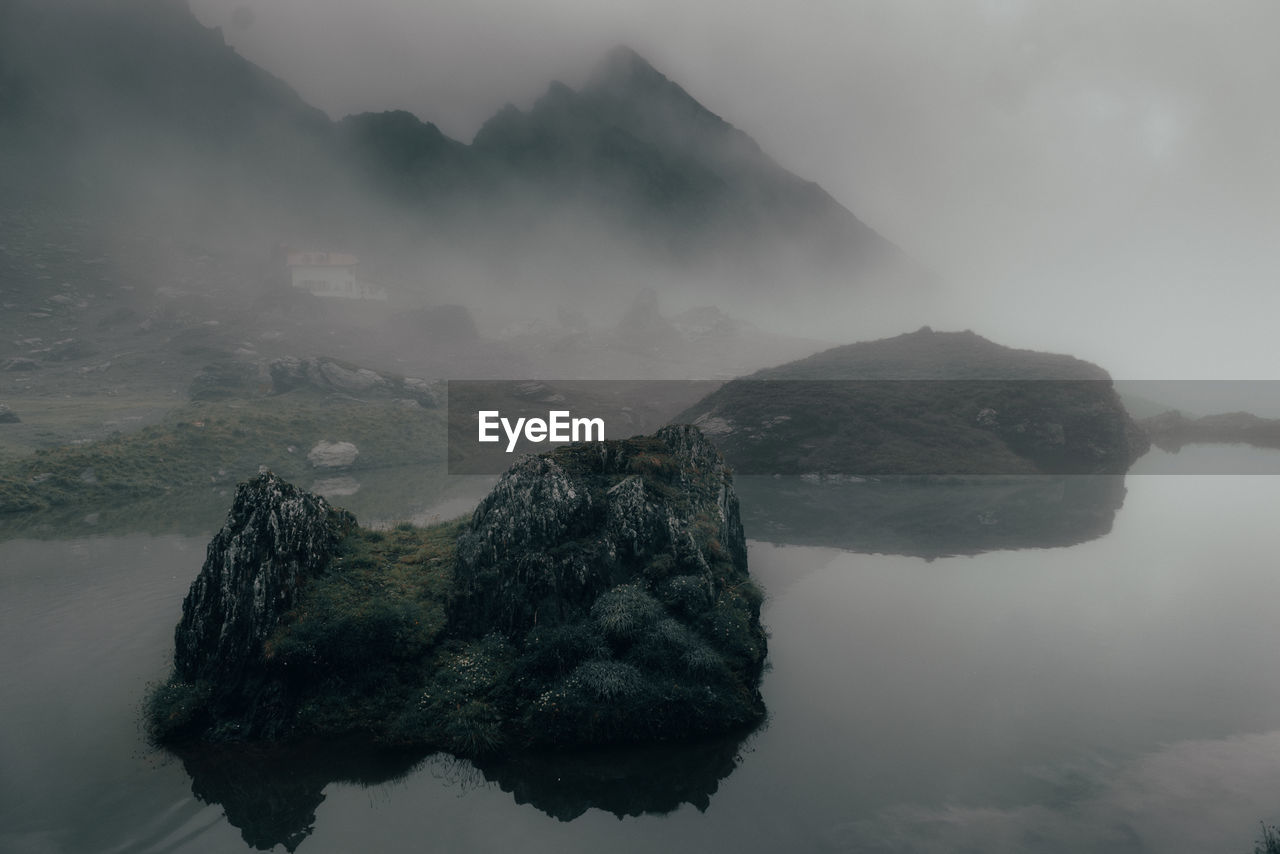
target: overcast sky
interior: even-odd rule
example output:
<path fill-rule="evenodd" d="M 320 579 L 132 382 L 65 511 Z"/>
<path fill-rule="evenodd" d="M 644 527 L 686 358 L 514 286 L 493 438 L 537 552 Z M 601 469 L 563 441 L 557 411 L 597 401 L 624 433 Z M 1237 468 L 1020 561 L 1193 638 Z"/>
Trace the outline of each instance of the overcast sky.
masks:
<path fill-rule="evenodd" d="M 814 0 L 788 4 L 750 0 L 430 0 L 190 0 L 204 23 L 223 27 L 229 42 L 335 117 L 365 110 L 408 109 L 464 142 L 505 102 L 527 107 L 554 78 L 575 86 L 607 47 L 627 42 L 708 107 L 752 136 L 786 168 L 820 183 L 852 211 L 941 274 L 962 298 L 941 318 L 943 327 L 964 324 L 1011 344 L 1070 350 L 1130 376 L 1280 376 L 1280 351 L 1269 328 L 1280 307 L 1280 82 L 1280 3 L 1275 0 Z"/>

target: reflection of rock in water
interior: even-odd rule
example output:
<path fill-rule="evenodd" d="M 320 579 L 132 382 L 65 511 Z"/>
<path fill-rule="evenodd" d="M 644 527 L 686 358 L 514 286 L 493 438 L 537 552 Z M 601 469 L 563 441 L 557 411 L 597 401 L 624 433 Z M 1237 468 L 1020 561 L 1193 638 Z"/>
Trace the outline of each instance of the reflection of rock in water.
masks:
<path fill-rule="evenodd" d="M 332 782 L 350 782 L 370 786 L 406 775 L 422 758 L 422 754 L 377 749 L 363 741 L 320 744 L 264 745 L 245 744 L 205 746 L 177 751 L 192 779 L 192 793 L 203 802 L 223 806 L 229 824 L 239 829 L 246 844 L 263 851 L 281 845 L 291 852 L 314 830 L 315 811 L 325 797 L 323 789 Z"/>
<path fill-rule="evenodd" d="M 782 544 L 825 546 L 866 553 L 902 554 L 929 558 L 1007 549 L 1063 547 L 1091 540 L 1107 534 L 1126 494 L 1123 475 L 1076 475 L 975 478 L 955 482 L 907 478 L 890 481 L 810 480 L 797 477 L 740 477 L 736 480 L 747 537 Z"/>
<path fill-rule="evenodd" d="M 743 732 L 689 743 L 640 745 L 583 751 L 531 753 L 477 763 L 485 778 L 513 795 L 517 803 L 528 804 L 561 821 L 571 821 L 594 807 L 620 817 L 670 813 L 686 802 L 705 812 L 721 780 L 729 776 L 741 761 L 742 749 L 751 731 Z"/>
<path fill-rule="evenodd" d="M 439 753 L 427 760 L 428 771 L 466 789 L 491 781 L 514 796 L 517 803 L 530 805 L 562 821 L 570 821 L 594 807 L 622 817 L 671 812 L 687 802 L 704 812 L 722 780 L 737 769 L 750 729 L 733 734 L 691 743 L 644 745 L 582 751 L 528 753 L 482 762 L 479 766 Z M 425 758 L 421 752 L 380 749 L 361 739 L 343 742 L 301 743 L 286 746 L 238 743 L 176 750 L 192 780 L 192 792 L 201 802 L 222 806 L 230 824 L 240 830 L 244 842 L 261 851 L 280 845 L 292 853 L 315 830 L 316 810 L 325 799 L 324 788 L 335 781 L 371 786 L 398 779 L 413 771 Z"/>

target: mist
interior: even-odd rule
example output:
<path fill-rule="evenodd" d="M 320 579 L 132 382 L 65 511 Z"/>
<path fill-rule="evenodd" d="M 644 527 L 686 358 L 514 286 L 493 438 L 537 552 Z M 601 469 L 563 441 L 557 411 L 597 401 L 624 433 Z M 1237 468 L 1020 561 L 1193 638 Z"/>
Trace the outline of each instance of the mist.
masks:
<path fill-rule="evenodd" d="M 811 4 L 799 11 L 766 5 L 582 3 L 507 5 L 370 3 L 196 1 L 192 7 L 206 24 L 222 26 L 232 46 L 290 83 L 333 117 L 366 110 L 406 108 L 464 143 L 506 102 L 527 109 L 554 78 L 578 87 L 599 55 L 616 42 L 629 44 L 713 111 L 753 137 L 786 168 L 818 183 L 849 209 L 935 273 L 945 285 L 945 298 L 893 314 L 901 332 L 925 322 L 940 328 L 969 328 L 1011 345 L 1043 347 L 1090 358 L 1125 378 L 1271 378 L 1280 364 L 1267 323 L 1277 312 L 1276 263 L 1269 242 L 1280 226 L 1280 171 L 1271 152 L 1280 136 L 1280 118 L 1270 109 L 1280 68 L 1267 40 L 1280 21 L 1275 4 L 1246 1 L 1211 7 L 1200 3 L 1062 4 L 1027 2 Z M 778 314 L 771 305 L 759 315 L 826 341 L 894 330 L 866 327 L 830 310 Z"/>
<path fill-rule="evenodd" d="M 1279 845 L 1280 727 L 1275 508 L 1280 502 L 1280 110 L 1280 6 L 1275 1 L 815 0 L 801 4 L 608 0 L 0 0 L 0 667 L 15 676 L 0 699 L 4 851 L 207 850 L 419 850 L 424 839 L 461 851 L 938 849 L 1224 853 Z"/>

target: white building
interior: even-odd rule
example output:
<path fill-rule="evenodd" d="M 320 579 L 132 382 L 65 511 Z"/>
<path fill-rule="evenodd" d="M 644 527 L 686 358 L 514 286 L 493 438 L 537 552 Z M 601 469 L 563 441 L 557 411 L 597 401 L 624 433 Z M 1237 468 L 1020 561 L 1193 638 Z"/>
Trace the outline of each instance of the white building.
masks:
<path fill-rule="evenodd" d="M 290 274 L 292 286 L 320 297 L 331 297 L 351 299 L 386 300 L 388 296 L 381 287 L 357 279 L 356 270 L 360 260 L 354 255 L 346 253 L 324 252 L 301 252 L 289 251 L 286 256 L 286 265 Z"/>

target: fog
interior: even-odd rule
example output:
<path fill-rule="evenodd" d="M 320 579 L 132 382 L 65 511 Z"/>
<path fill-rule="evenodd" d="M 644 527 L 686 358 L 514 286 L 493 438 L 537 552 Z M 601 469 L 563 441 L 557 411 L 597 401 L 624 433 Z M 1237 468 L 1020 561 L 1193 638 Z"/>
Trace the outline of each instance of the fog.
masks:
<path fill-rule="evenodd" d="M 201 297 L 239 306 L 273 246 L 355 252 L 395 298 L 391 316 L 424 306 L 464 304 L 485 339 L 522 337 L 522 357 L 506 359 L 504 372 L 573 373 L 573 357 L 529 359 L 528 347 L 587 328 L 606 338 L 638 300 L 668 319 L 709 304 L 777 343 L 678 371 L 620 362 L 625 375 L 723 376 L 838 344 L 919 329 L 971 329 L 1001 344 L 1067 353 L 1099 363 L 1118 379 L 1273 379 L 1280 371 L 1271 318 L 1280 314 L 1274 235 L 1280 232 L 1280 116 L 1272 109 L 1280 66 L 1266 41 L 1280 20 L 1273 3 L 1042 3 L 1020 0 L 956 3 L 812 3 L 799 11 L 768 5 L 557 2 L 537 5 L 315 0 L 190 0 L 192 11 L 244 58 L 280 78 L 265 84 L 210 52 L 200 70 L 163 79 L 187 57 L 147 57 L 152 43 L 86 39 L 46 62 L 42 73 L 72 83 L 68 101 L 84 122 L 75 144 L 90 152 L 71 168 L 50 157 L 74 192 L 112 190 L 106 241 L 147 258 L 152 285 L 177 287 L 164 277 L 199 279 L 171 250 L 198 244 L 237 257 L 237 295 L 205 281 Z M 737 132 L 659 109 L 632 114 L 650 149 L 624 153 L 623 181 L 645 174 L 647 156 L 665 157 L 666 185 L 591 185 L 603 137 L 575 112 L 554 128 L 564 161 L 521 162 L 521 133 L 546 133 L 529 115 L 555 116 L 560 100 L 599 94 L 602 59 L 618 44 L 627 45 Z M 349 352 L 385 367 L 415 336 L 370 321 L 318 329 L 339 346 L 376 339 L 383 352 Z M 76 78 L 94 59 L 121 64 L 133 51 L 156 65 L 147 81 Z M 89 18 L 95 3 L 60 0 L 47 6 Z M 374 124 L 383 110 L 409 110 L 411 124 Z M 448 373 L 459 366 L 417 359 L 412 367 Z M 566 164 L 583 174 L 537 184 Z M 845 209 L 884 239 L 860 236 Z M 495 127 L 505 150 L 485 162 Z M 680 172 L 681 158 L 702 161 L 703 173 Z M 398 144 L 422 160 L 398 164 Z M 236 332 L 234 316 L 211 317 Z M 591 362 L 594 377 L 615 365 Z"/>
<path fill-rule="evenodd" d="M 705 105 L 756 139 L 783 166 L 822 185 L 849 209 L 939 275 L 949 296 L 918 319 L 941 328 L 970 327 L 1003 343 L 1073 352 L 1128 378 L 1275 377 L 1280 361 L 1269 323 L 1280 311 L 1273 240 L 1280 227 L 1279 113 L 1266 107 L 1275 100 L 1280 63 L 1269 42 L 1280 23 L 1280 8 L 1269 2 L 1050 3 L 1021 0 L 966 2 L 758 4 L 585 2 L 420 4 L 382 0 L 357 5 L 327 0 L 194 0 L 193 8 L 206 24 L 222 26 L 237 51 L 279 75 L 335 118 L 356 111 L 405 108 L 464 142 L 505 102 L 527 108 L 553 78 L 575 87 L 609 45 L 627 42 Z M 804 322 L 814 336 L 841 340 L 841 322 L 819 312 Z"/>
<path fill-rule="evenodd" d="M 802 4 L 693 0 L 0 0 L 0 659 L 16 675 L 4 696 L 0 837 L 3 850 L 266 850 L 399 850 L 433 837 L 462 850 L 734 849 L 985 850 L 1245 851 L 1260 819 L 1274 831 L 1280 740 L 1276 551 L 1280 461 L 1280 62 L 1277 0 L 809 0 Z M 604 443 L 551 452 L 564 417 L 599 424 Z M 213 675 L 182 671 L 199 645 Z"/>

